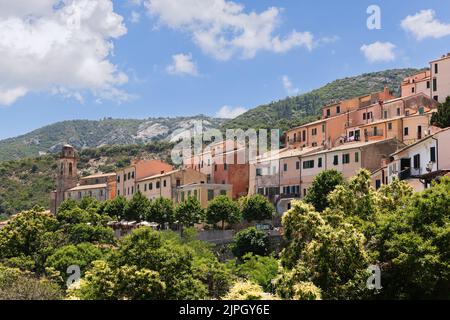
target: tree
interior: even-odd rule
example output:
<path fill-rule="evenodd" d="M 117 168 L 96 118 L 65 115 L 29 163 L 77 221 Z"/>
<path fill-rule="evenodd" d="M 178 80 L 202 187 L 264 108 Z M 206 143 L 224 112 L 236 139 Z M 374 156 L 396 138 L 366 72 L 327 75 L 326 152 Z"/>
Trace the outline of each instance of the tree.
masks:
<path fill-rule="evenodd" d="M 255 195 L 253 196 L 245 197 L 240 199 L 241 206 L 242 216 L 245 220 L 250 221 L 259 221 L 272 219 L 274 215 L 275 209 L 273 205 L 262 195 Z"/>
<path fill-rule="evenodd" d="M 125 197 L 121 196 L 119 196 L 115 198 L 106 202 L 103 211 L 103 213 L 115 218 L 116 219 L 120 220 L 124 218 L 125 216 L 125 210 L 127 205 L 127 201 Z"/>
<path fill-rule="evenodd" d="M 23 266 L 26 270 L 27 265 L 32 267 L 31 271 L 35 271 L 41 274 L 44 270 L 44 263 L 48 256 L 52 254 L 57 247 L 64 243 L 64 237 L 62 232 L 58 229 L 59 223 L 52 214 L 43 212 L 42 209 L 37 208 L 32 210 L 21 213 L 12 218 L 6 226 L 0 229 L 0 259 L 21 258 L 22 261 L 27 260 L 33 262 Z"/>
<path fill-rule="evenodd" d="M 46 268 L 51 268 L 54 270 L 58 271 L 60 275 L 64 277 L 68 275 L 66 273 L 68 267 L 74 265 L 79 266 L 81 271 L 85 272 L 88 266 L 94 261 L 102 259 L 103 254 L 101 250 L 92 244 L 88 243 L 82 243 L 75 245 L 69 245 L 62 247 L 58 249 L 47 259 L 45 264 Z"/>
<path fill-rule="evenodd" d="M 236 257 L 241 258 L 248 253 L 252 253 L 256 255 L 264 256 L 268 254 L 270 249 L 270 241 L 268 235 L 264 232 L 255 228 L 256 227 L 251 227 L 237 233 L 234 238 L 233 242 L 231 246 L 231 250 Z"/>
<path fill-rule="evenodd" d="M 176 207 L 175 214 L 176 220 L 183 226 L 192 226 L 205 220 L 205 210 L 201 206 L 200 202 L 194 197 L 188 197 L 185 201 L 181 203 Z"/>
<path fill-rule="evenodd" d="M 254 255 L 250 253 L 243 256 L 241 263 L 237 263 L 234 267 L 234 273 L 240 277 L 247 279 L 259 285 L 263 288 L 265 292 L 273 292 L 272 280 L 275 279 L 278 273 L 279 264 L 277 258 L 266 256 L 268 257 Z"/>
<path fill-rule="evenodd" d="M 438 106 L 438 111 L 432 115 L 431 122 L 432 124 L 441 128 L 446 128 L 450 126 L 450 96 L 446 97 L 446 101 L 442 104 Z"/>
<path fill-rule="evenodd" d="M 223 298 L 226 300 L 266 300 L 269 296 L 265 294 L 261 286 L 250 281 L 238 281 L 233 285 L 228 294 Z"/>
<path fill-rule="evenodd" d="M 129 221 L 142 221 L 147 215 L 151 205 L 150 200 L 145 197 L 141 192 L 136 192 L 133 196 L 131 200 L 126 205 L 124 218 Z"/>
<path fill-rule="evenodd" d="M 343 175 L 339 172 L 335 170 L 326 170 L 318 174 L 314 179 L 310 188 L 308 188 L 306 197 L 304 199 L 305 202 L 309 203 L 314 206 L 317 211 L 321 212 L 328 207 L 328 195 L 339 185 L 343 185 L 345 181 Z"/>
<path fill-rule="evenodd" d="M 226 229 L 225 228 L 225 222 L 231 224 L 236 223 L 240 221 L 241 215 L 240 209 L 238 204 L 226 196 L 219 196 L 214 199 L 210 202 L 208 207 L 206 216 L 207 222 L 214 225 L 221 221 L 222 223 L 222 230 Z"/>
<path fill-rule="evenodd" d="M 175 221 L 175 209 L 172 200 L 165 198 L 161 197 L 151 202 L 151 204 L 146 219 L 149 221 L 155 222 L 163 226 L 167 223 L 167 224 L 172 225 Z"/>
<path fill-rule="evenodd" d="M 7 268 L 0 266 L 0 300 L 58 300 L 63 298 L 63 292 L 57 284 L 45 278 L 39 278 L 34 274 L 27 272 L 23 272 L 18 269 Z"/>

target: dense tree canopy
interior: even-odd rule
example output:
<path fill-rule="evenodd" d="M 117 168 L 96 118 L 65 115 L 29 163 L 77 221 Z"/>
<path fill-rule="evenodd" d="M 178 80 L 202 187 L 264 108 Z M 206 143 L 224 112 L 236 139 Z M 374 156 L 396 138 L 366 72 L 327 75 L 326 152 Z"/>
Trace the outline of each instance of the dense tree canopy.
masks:
<path fill-rule="evenodd" d="M 344 184 L 344 179 L 343 174 L 335 170 L 326 170 L 318 174 L 314 179 L 312 184 L 310 188 L 308 188 L 306 197 L 304 199 L 305 202 L 312 204 L 317 211 L 321 212 L 328 207 L 328 195 L 339 185 Z"/>
<path fill-rule="evenodd" d="M 243 218 L 248 221 L 258 221 L 269 220 L 273 218 L 275 211 L 274 207 L 264 196 L 260 195 L 250 196 L 241 198 L 240 200 L 242 215 Z"/>
<path fill-rule="evenodd" d="M 225 223 L 233 224 L 239 222 L 241 218 L 241 214 L 239 206 L 236 202 L 232 201 L 228 196 L 220 196 L 213 199 L 209 204 L 207 211 L 206 218 L 208 223 L 212 224 L 216 224 L 222 221 L 222 229 L 226 228 L 225 227 Z"/>

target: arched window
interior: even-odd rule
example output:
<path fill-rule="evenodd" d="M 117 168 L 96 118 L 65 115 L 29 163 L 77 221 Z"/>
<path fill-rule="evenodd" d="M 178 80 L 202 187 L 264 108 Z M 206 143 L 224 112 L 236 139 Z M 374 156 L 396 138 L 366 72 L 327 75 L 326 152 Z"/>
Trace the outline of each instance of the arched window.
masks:
<path fill-rule="evenodd" d="M 69 176 L 72 176 L 73 172 L 73 164 L 71 163 L 69 163 Z"/>

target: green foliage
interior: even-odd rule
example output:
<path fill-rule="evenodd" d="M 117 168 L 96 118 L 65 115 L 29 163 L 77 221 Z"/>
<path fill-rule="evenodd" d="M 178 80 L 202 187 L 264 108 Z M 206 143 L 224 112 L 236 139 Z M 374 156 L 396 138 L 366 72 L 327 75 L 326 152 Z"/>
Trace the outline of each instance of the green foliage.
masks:
<path fill-rule="evenodd" d="M 445 128 L 450 127 L 450 95 L 443 104 L 438 107 L 438 111 L 432 115 L 431 122 L 433 124 L 441 128 Z"/>
<path fill-rule="evenodd" d="M 263 288 L 257 284 L 253 283 L 250 281 L 237 281 L 232 287 L 229 292 L 224 298 L 226 300 L 267 300 L 268 296 L 264 294 Z"/>
<path fill-rule="evenodd" d="M 205 211 L 201 206 L 200 202 L 194 197 L 187 197 L 184 202 L 180 203 L 175 210 L 175 214 L 176 220 L 184 226 L 192 226 L 205 220 L 206 215 Z"/>
<path fill-rule="evenodd" d="M 57 300 L 63 298 L 63 293 L 57 284 L 45 278 L 38 278 L 28 272 L 23 272 L 18 269 L 8 268 L 0 265 L 0 300 Z"/>
<path fill-rule="evenodd" d="M 82 272 L 86 270 L 89 265 L 94 261 L 102 258 L 103 254 L 102 250 L 90 243 L 82 243 L 75 245 L 69 245 L 62 247 L 58 249 L 47 259 L 45 264 L 46 268 L 51 268 L 56 271 L 62 276 L 66 276 L 67 268 L 70 266 L 75 265 L 79 266 Z"/>
<path fill-rule="evenodd" d="M 119 196 L 111 200 L 106 201 L 106 202 L 103 209 L 103 213 L 112 217 L 116 219 L 121 220 L 125 217 L 125 210 L 127 205 L 127 201 L 125 197 L 121 196 Z"/>
<path fill-rule="evenodd" d="M 151 206 L 150 200 L 145 197 L 141 192 L 138 192 L 133 195 L 132 199 L 128 202 L 125 208 L 124 216 L 125 220 L 130 221 L 141 221 L 145 219 L 149 215 L 149 211 Z"/>
<path fill-rule="evenodd" d="M 225 222 L 231 224 L 240 222 L 241 216 L 239 205 L 228 197 L 226 196 L 218 196 L 212 200 L 209 204 L 206 215 L 207 222 L 211 224 L 217 224 L 218 222 L 222 222 L 222 229 L 226 228 L 225 227 Z"/>
<path fill-rule="evenodd" d="M 273 257 L 253 255 L 252 253 L 248 253 L 242 257 L 242 262 L 235 265 L 234 268 L 234 272 L 238 277 L 244 278 L 253 282 L 261 286 L 265 292 L 273 292 L 272 280 L 276 278 L 278 271 L 279 265 L 278 260 Z"/>
<path fill-rule="evenodd" d="M 269 254 L 270 248 L 270 243 L 269 236 L 263 231 L 259 230 L 254 227 L 250 227 L 237 233 L 234 238 L 233 242 L 231 245 L 231 249 L 233 253 L 236 257 L 241 258 L 245 255 L 249 253 L 262 256 Z"/>
<path fill-rule="evenodd" d="M 330 193 L 339 185 L 344 185 L 344 179 L 343 174 L 335 170 L 326 170 L 318 174 L 314 179 L 310 188 L 308 188 L 306 197 L 304 199 L 305 202 L 312 204 L 317 211 L 321 212 L 328 207 L 328 202 L 327 198 Z"/>
<path fill-rule="evenodd" d="M 175 208 L 172 200 L 166 198 L 160 197 L 151 202 L 151 204 L 146 217 L 147 221 L 155 222 L 161 225 L 167 224 L 172 225 L 175 221 Z"/>
<path fill-rule="evenodd" d="M 257 194 L 259 195 L 255 195 L 241 198 L 240 202 L 243 220 L 244 219 L 250 222 L 251 221 L 256 221 L 269 220 L 273 218 L 275 211 L 274 207 L 264 196 Z"/>

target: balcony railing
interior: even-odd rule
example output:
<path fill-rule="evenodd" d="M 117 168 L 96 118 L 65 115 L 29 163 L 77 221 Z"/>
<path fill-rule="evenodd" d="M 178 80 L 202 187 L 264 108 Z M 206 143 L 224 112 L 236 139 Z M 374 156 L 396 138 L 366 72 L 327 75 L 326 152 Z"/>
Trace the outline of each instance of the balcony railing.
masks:
<path fill-rule="evenodd" d="M 368 136 L 366 137 L 377 137 L 384 136 L 384 131 L 381 129 L 377 130 L 373 130 L 367 131 L 366 135 Z"/>
<path fill-rule="evenodd" d="M 400 181 L 409 179 L 411 176 L 411 168 L 408 168 L 404 170 L 399 173 L 399 179 Z"/>

